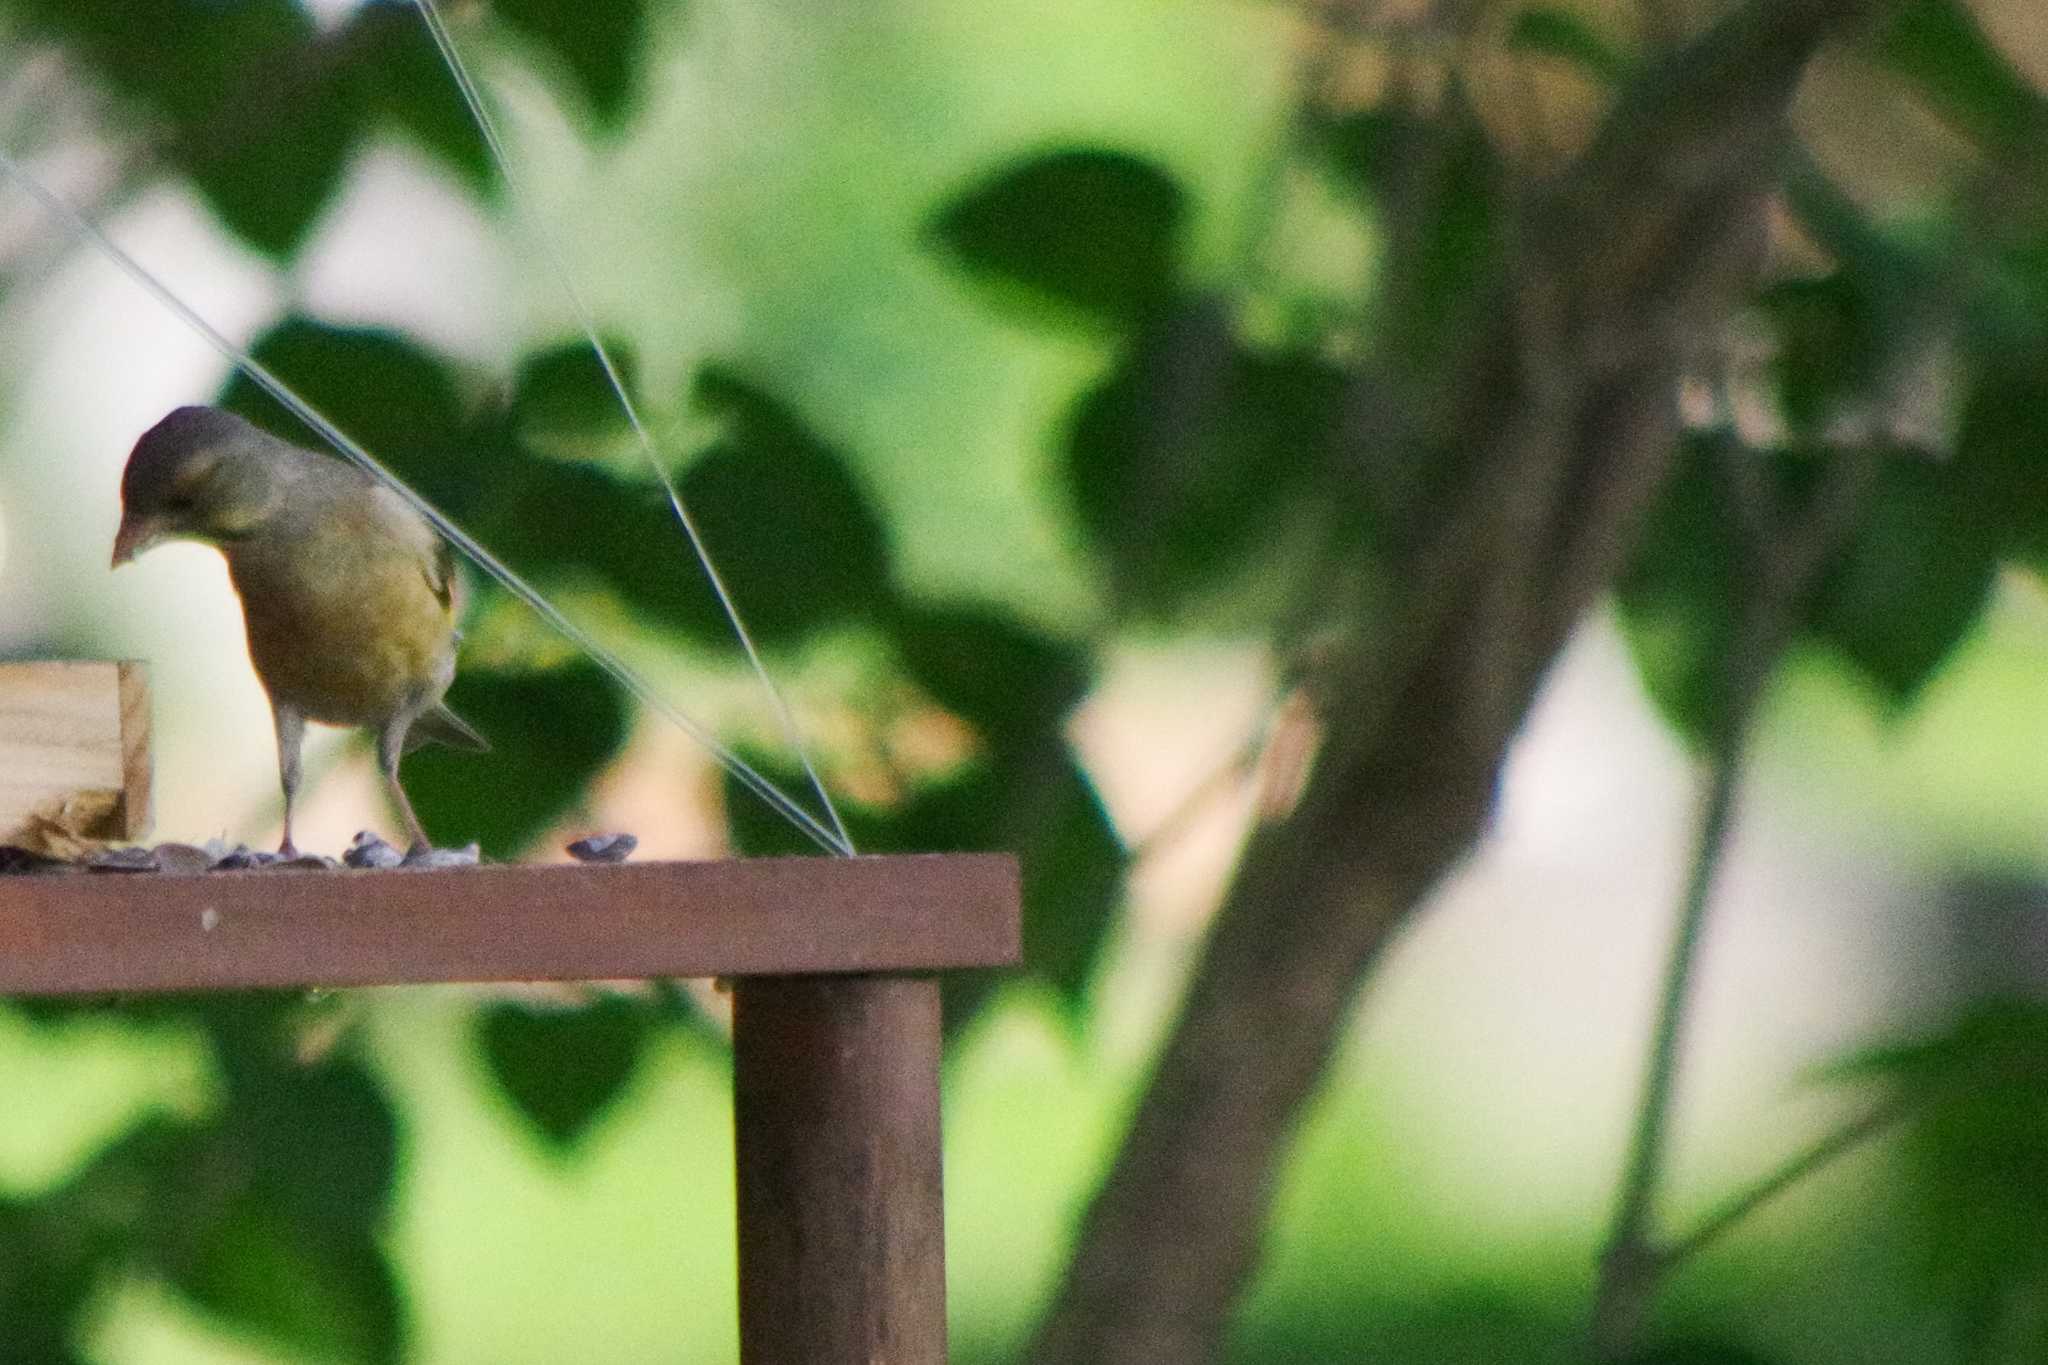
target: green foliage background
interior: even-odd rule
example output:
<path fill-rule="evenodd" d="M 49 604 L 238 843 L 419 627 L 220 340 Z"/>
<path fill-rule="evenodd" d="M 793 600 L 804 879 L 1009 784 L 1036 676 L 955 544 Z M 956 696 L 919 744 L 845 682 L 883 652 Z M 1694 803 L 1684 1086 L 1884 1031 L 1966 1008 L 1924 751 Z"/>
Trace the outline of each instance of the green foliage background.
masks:
<path fill-rule="evenodd" d="M 1477 109 L 1316 108 L 1293 87 L 1291 15 L 1261 6 L 887 4 L 853 10 L 497 0 L 457 31 L 559 125 L 514 139 L 666 450 L 717 564 L 778 666 L 857 673 L 865 697 L 910 697 L 968 735 L 963 758 L 861 787 L 846 816 L 864 851 L 1012 848 L 1026 865 L 1026 979 L 953 982 L 950 1181 L 958 1359 L 1014 1354 L 1138 1073 L 1143 1046 L 1106 1046 L 1100 966 L 1115 945 L 1130 856 L 1063 728 L 1117 639 L 1262 638 L 1287 660 L 1313 647 L 1335 601 L 1367 613 L 1402 535 L 1457 470 L 1437 384 L 1499 299 L 1516 168 Z M 436 989 L 385 997 L 10 1005 L 0 1019 L 8 1095 L 68 1097 L 17 1129 L 33 1176 L 0 1188 L 0 1361 L 729 1359 L 729 1144 L 721 1040 L 682 993 L 507 1001 Z M 1770 515 L 1797 518 L 1832 461 L 1869 464 L 1870 499 L 1794 622 L 1794 681 L 1850 675 L 1873 715 L 1907 713 L 1973 636 L 2000 581 L 2037 571 L 2048 539 L 2048 217 L 2027 193 L 1994 232 L 1976 229 L 1965 192 L 1874 215 L 1796 167 L 1786 201 L 1823 264 L 1758 292 L 1782 431 L 1748 466 Z M 1680 1279 L 1652 1361 L 2019 1361 L 2048 1358 L 2048 1095 L 2039 998 L 1989 1001 L 1857 1070 L 1923 1096 L 1899 1166 L 1855 1206 L 1792 1217 Z M 184 183 L 242 247 L 285 269 L 308 249 L 366 147 L 398 141 L 496 215 L 506 198 L 409 5 L 373 0 L 323 25 L 289 0 L 5 0 L 0 19 L 17 51 L 54 50 L 146 179 Z M 603 613 L 668 678 L 735 667 L 715 601 L 683 564 L 665 504 L 567 325 L 535 326 L 486 354 L 291 310 L 261 328 L 255 355 L 525 575 Z M 1284 1232 L 1229 1345 L 1231 1360 L 1568 1360 L 1578 1343 L 1592 1234 L 1503 1248 L 1446 1238 L 1410 1206 L 1368 1088 L 1335 1087 L 1307 1128 L 1279 1203 Z M 558 824 L 627 745 L 634 712 L 602 672 L 533 643 L 489 592 L 475 610 L 490 657 L 467 664 L 451 701 L 494 739 L 489 757 L 419 754 L 407 782 L 431 830 L 513 858 Z M 1745 516 L 1722 476 L 1730 430 L 1694 432 L 1615 596 L 1645 687 L 1677 732 L 1710 751 L 1738 722 L 1716 677 L 1746 610 Z M 1864 55 L 1989 163 L 2039 170 L 2048 105 L 1959 0 L 1915 0 L 1864 41 Z M 1902 338 L 1933 308 L 1953 324 L 1958 422 L 1941 451 L 1844 416 L 1882 402 Z M 1497 35 L 1503 51 L 1602 93 L 1641 78 L 1648 58 L 1578 10 L 1533 5 Z M 1304 256 L 1361 266 L 1337 283 L 1261 255 L 1283 185 L 1328 208 Z M 1355 407 L 1360 352 L 1390 356 L 1390 468 L 1364 468 Z M 735 789 L 723 793 L 736 852 L 808 852 L 798 834 Z M 791 790 L 801 785 L 755 715 L 736 741 Z M 220 400 L 291 435 L 290 421 L 239 379 Z"/>

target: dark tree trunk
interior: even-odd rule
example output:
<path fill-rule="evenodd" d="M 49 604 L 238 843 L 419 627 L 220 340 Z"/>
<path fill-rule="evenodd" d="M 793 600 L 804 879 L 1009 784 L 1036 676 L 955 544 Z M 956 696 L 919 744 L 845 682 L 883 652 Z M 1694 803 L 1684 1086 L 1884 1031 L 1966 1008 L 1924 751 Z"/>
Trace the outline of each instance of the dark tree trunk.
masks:
<path fill-rule="evenodd" d="M 1251 837 L 1124 1145 L 1082 1222 L 1070 1270 L 1028 1357 L 1036 1365 L 1191 1365 L 1219 1354 L 1233 1307 L 1257 1265 L 1273 1187 L 1303 1105 L 1313 1096 L 1365 975 L 1394 933 L 1483 831 L 1504 755 L 1552 658 L 1622 565 L 1668 468 L 1677 433 L 1675 386 L 1700 338 L 1712 335 L 1753 277 L 1762 241 L 1763 206 L 1776 181 L 1785 110 L 1807 61 L 1824 36 L 1869 8 L 1852 0 L 1754 0 L 1630 87 L 1585 155 L 1522 215 L 1498 332 L 1474 337 L 1451 404 L 1467 429 L 1450 434 L 1467 472 L 1462 489 L 1406 554 L 1396 621 L 1350 642 L 1310 684 L 1326 733 L 1303 797 L 1285 819 Z"/>

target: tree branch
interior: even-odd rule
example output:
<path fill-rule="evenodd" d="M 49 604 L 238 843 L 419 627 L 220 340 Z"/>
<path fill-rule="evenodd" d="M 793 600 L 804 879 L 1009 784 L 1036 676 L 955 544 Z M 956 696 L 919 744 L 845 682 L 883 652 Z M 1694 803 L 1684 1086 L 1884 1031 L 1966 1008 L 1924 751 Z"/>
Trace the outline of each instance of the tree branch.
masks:
<path fill-rule="evenodd" d="M 1792 527 L 1779 510 L 1762 504 L 1768 490 L 1742 464 L 1754 456 L 1729 444 L 1721 454 L 1744 523 L 1759 528 L 1744 547 L 1753 571 L 1723 669 L 1719 730 L 1710 738 L 1711 772 L 1660 995 L 1614 1225 L 1602 1262 L 1591 1317 L 1591 1340 L 1598 1359 L 1625 1358 L 1638 1343 L 1656 1292 L 1677 1260 L 1655 1246 L 1655 1202 L 1663 1180 L 1669 1125 L 1677 1087 L 1682 1037 L 1715 881 L 1732 823 L 1748 736 L 1766 685 L 1801 625 L 1803 610 L 1830 560 L 1852 528 L 1877 473 L 1877 459 L 1865 450 L 1838 451 Z"/>
<path fill-rule="evenodd" d="M 1849 1123 L 1823 1136 L 1773 1171 L 1717 1204 L 1690 1233 L 1674 1240 L 1662 1249 L 1658 1258 L 1662 1272 L 1668 1274 L 1774 1198 L 1867 1141 L 1890 1130 L 1918 1108 L 1918 1096 L 1903 1093 L 1877 1105 Z"/>
<path fill-rule="evenodd" d="M 1254 831 L 1124 1144 L 1082 1223 L 1071 1268 L 1027 1358 L 1041 1365 L 1197 1362 L 1215 1357 L 1236 1298 L 1256 1266 L 1273 1185 L 1302 1107 L 1317 1087 L 1363 978 L 1396 930 L 1484 829 L 1504 754 L 1552 657 L 1622 563 L 1671 460 L 1677 378 L 1696 337 L 1718 324 L 1753 258 L 1751 225 L 1774 181 L 1785 106 L 1816 44 L 1865 5 L 1814 0 L 1754 0 L 1650 74 L 1533 213 L 1500 314 L 1466 341 L 1438 436 L 1464 475 L 1394 566 L 1391 618 L 1356 622 L 1313 683 L 1327 736 L 1300 803 L 1286 820 Z"/>

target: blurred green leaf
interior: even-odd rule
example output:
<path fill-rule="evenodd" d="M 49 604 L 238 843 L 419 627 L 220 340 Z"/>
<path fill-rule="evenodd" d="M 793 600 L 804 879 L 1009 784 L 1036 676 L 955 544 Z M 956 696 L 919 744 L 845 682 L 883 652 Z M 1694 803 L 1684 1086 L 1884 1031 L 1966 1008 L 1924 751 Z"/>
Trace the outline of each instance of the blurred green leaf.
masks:
<path fill-rule="evenodd" d="M 1346 481 L 1323 481 L 1338 435 L 1345 376 L 1311 355 L 1248 351 L 1237 341 L 1220 301 L 1197 297 L 1164 317 L 1105 382 L 1080 400 L 1069 427 L 1064 471 L 1081 525 L 1108 566 L 1118 600 L 1143 614 L 1171 615 L 1273 560 L 1361 491 Z"/>
<path fill-rule="evenodd" d="M 151 1115 L 104 1147 L 53 1195 L 48 1211 L 68 1222 L 79 1245 L 103 1247 L 131 1270 L 155 1274 L 212 1314 L 287 1349 L 295 1361 L 387 1362 L 399 1359 L 405 1327 L 395 1279 L 375 1241 L 390 1207 L 397 1152 L 397 1119 L 377 1079 L 347 1055 L 310 1066 L 297 1058 L 292 1024 L 301 1002 L 291 993 L 188 996 L 189 1022 L 203 1028 L 219 1060 L 224 1089 L 216 1114 L 200 1122 Z"/>
<path fill-rule="evenodd" d="M 503 452 L 493 479 L 490 510 L 480 521 L 481 537 L 515 567 L 547 587 L 590 577 L 617 595 L 621 603 L 650 625 L 680 632 L 704 644 L 724 648 L 736 647 L 730 625 L 662 490 L 652 482 L 623 478 L 595 465 L 534 458 L 518 448 Z"/>
<path fill-rule="evenodd" d="M 1636 64 L 1626 52 L 1599 33 L 1582 16 L 1557 6 L 1540 5 L 1520 10 L 1509 28 L 1505 43 L 1510 50 L 1560 59 L 1605 84 L 1620 85 L 1631 75 Z"/>
<path fill-rule="evenodd" d="M 1823 584 L 1814 619 L 1816 633 L 1881 688 L 1893 705 L 1908 705 L 1978 621 L 1994 582 L 2003 541 L 1996 518 L 1987 516 L 1958 470 L 1910 454 L 1888 460 L 1863 519 Z"/>
<path fill-rule="evenodd" d="M 1894 7 L 1875 47 L 1884 63 L 1915 84 L 1938 114 L 1985 150 L 1996 151 L 2048 131 L 2048 102 L 1990 39 L 1965 0 L 1912 0 Z"/>
<path fill-rule="evenodd" d="M 367 1233 L 318 1234 L 259 1200 L 241 1201 L 198 1233 L 186 1260 L 167 1269 L 172 1284 L 201 1307 L 290 1351 L 292 1360 L 372 1365 L 398 1361 L 404 1352 L 405 1324 L 397 1281 L 384 1255 Z"/>
<path fill-rule="evenodd" d="M 729 771 L 721 770 L 720 781 L 726 828 L 735 857 L 817 856 L 823 851 L 817 842 L 743 784 Z M 759 750 L 741 750 L 739 756 L 766 779 L 807 809 L 815 810 L 815 799 L 803 769 Z M 857 849 L 863 853 L 888 851 L 873 843 L 880 825 L 868 808 L 836 796 L 835 801 Z"/>
<path fill-rule="evenodd" d="M 126 0 L 121 5 L 85 4 L 70 0 L 17 0 L 12 8 L 31 30 L 59 40 L 118 93 L 142 103 L 186 128 L 213 117 L 230 126 L 249 106 L 228 102 L 255 70 L 276 66 L 280 58 L 299 59 L 315 30 L 308 15 L 291 0 Z"/>
<path fill-rule="evenodd" d="M 699 404 L 726 419 L 726 433 L 684 471 L 679 491 L 727 588 L 756 640 L 764 645 L 792 644 L 823 628 L 867 618 L 893 595 L 887 526 L 841 453 L 813 432 L 790 407 L 730 371 L 711 366 L 700 375 L 695 390 Z M 706 638 L 729 647 L 735 642 L 722 621 Z M 671 531 L 668 544 L 681 546 L 680 532 Z"/>
<path fill-rule="evenodd" d="M 44 1202 L 22 1202 L 0 1196 L 0 1359 L 25 1365 L 84 1365 L 85 1358 L 73 1346 L 74 1325 L 90 1300 L 96 1285 L 99 1249 L 85 1229 L 58 1215 Z"/>
<path fill-rule="evenodd" d="M 2007 239 L 1989 242 L 1980 227 L 1966 220 L 1955 224 L 1941 244 L 1948 259 L 1962 258 L 1975 287 L 1965 299 L 1963 340 L 1985 373 L 2032 377 L 2048 366 L 2048 173 L 2048 138 L 2031 159 L 2008 161 L 2011 176 L 2027 185 L 2025 206 L 2008 203 L 2008 221 L 2017 225 Z"/>
<path fill-rule="evenodd" d="M 1047 636 L 1000 608 L 969 605 L 925 606 L 899 602 L 889 613 L 885 625 L 907 672 L 933 700 L 999 743 L 1052 732 L 1089 688 L 1093 668 L 1083 648 Z"/>
<path fill-rule="evenodd" d="M 308 1068 L 291 1058 L 271 996 L 254 1011 L 237 1010 L 233 997 L 214 997 L 215 1041 L 231 1083 L 217 1118 L 202 1123 L 151 1116 L 103 1149 L 56 1194 L 50 1210 L 121 1258 L 123 1270 L 157 1275 L 208 1312 L 289 1351 L 293 1360 L 373 1363 L 398 1360 L 405 1328 L 395 1279 L 374 1238 L 389 1208 L 396 1123 L 374 1080 L 349 1061 Z"/>
<path fill-rule="evenodd" d="M 1794 154 L 1785 187 L 1785 199 L 1801 230 L 1841 265 L 1834 279 L 1861 297 L 1856 311 L 1879 360 L 1912 359 L 1933 335 L 1942 336 L 1951 317 L 1961 324 L 1955 335 L 1963 359 L 1989 373 L 2031 377 L 2048 364 L 2048 230 L 2048 197 L 2041 192 L 2042 167 L 2048 166 L 2048 138 L 1998 161 L 1999 204 L 1990 210 L 1968 193 L 1934 220 L 1875 215 L 1849 188 L 1835 182 L 1810 154 Z"/>
<path fill-rule="evenodd" d="M 1795 152 L 1789 165 L 1784 188 L 1786 204 L 1802 229 L 1838 263 L 1842 274 L 1872 292 L 1905 297 L 1924 295 L 1943 266 L 1924 243 L 1890 223 L 1877 221 L 1868 209 L 1827 173 L 1811 155 Z"/>
<path fill-rule="evenodd" d="M 85 1032 L 114 1020 L 137 1031 L 162 1029 L 166 1032 L 207 1027 L 212 1001 L 205 997 L 172 994 L 131 996 L 10 997 L 0 1001 L 1 1007 L 49 1030 L 77 1027 Z"/>
<path fill-rule="evenodd" d="M 751 388 L 716 371 L 707 374 L 704 392 L 730 418 L 726 432 L 678 480 L 679 493 L 755 640 L 763 646 L 795 644 L 822 629 L 864 618 L 886 605 L 891 591 L 886 527 L 837 451 L 806 430 L 791 413 Z M 653 480 L 623 477 L 595 464 L 537 458 L 517 446 L 497 450 L 489 476 L 487 509 L 477 520 L 479 536 L 518 569 L 547 585 L 593 578 L 648 624 L 675 631 L 713 649 L 736 650 L 739 641 L 664 492 Z"/>
<path fill-rule="evenodd" d="M 349 71 L 326 64 L 332 59 L 314 45 L 301 57 L 272 56 L 284 69 L 246 81 L 239 96 L 260 106 L 187 128 L 171 152 L 226 227 L 256 248 L 280 259 L 297 250 L 337 191 L 365 128 L 364 109 Z"/>
<path fill-rule="evenodd" d="M 1442 130 L 1416 114 L 1398 106 L 1380 106 L 1351 112 L 1320 126 L 1317 147 L 1331 167 L 1354 188 L 1383 206 L 1400 196 L 1406 188 L 1404 181 L 1422 156 L 1438 153 Z"/>
<path fill-rule="evenodd" d="M 1573 1319 L 1570 1291 L 1541 1288 L 1538 1280 L 1513 1291 L 1487 1282 L 1455 1283 L 1395 1292 L 1357 1267 L 1338 1262 L 1323 1277 L 1306 1277 L 1254 1298 L 1233 1330 L 1227 1365 L 1474 1365 L 1588 1365 L 1584 1324 Z"/>
<path fill-rule="evenodd" d="M 838 799 L 837 804 L 855 845 L 863 853 L 962 851 L 990 847 L 983 841 L 989 822 L 988 812 L 977 805 L 986 789 L 983 766 L 972 764 L 917 784 L 900 803 L 883 806 Z M 721 778 L 729 832 L 736 854 L 748 857 L 815 855 L 821 850 L 804 832 L 726 773 Z M 810 782 L 800 767 L 760 751 L 746 751 L 740 755 L 778 789 L 795 797 L 807 797 Z"/>
<path fill-rule="evenodd" d="M 495 0 L 492 11 L 558 60 L 602 126 L 615 129 L 630 111 L 647 38 L 648 18 L 645 0 L 579 0 L 571 5 L 554 0 Z"/>
<path fill-rule="evenodd" d="M 152 128 L 153 140 L 176 168 L 187 176 L 228 228 L 257 249 L 282 257 L 296 249 L 333 195 L 367 125 L 363 78 L 381 67 L 374 32 L 383 22 L 366 18 L 323 34 L 292 0 L 129 0 L 121 4 L 85 4 L 64 0 L 24 0 L 18 8 L 30 30 L 60 41 Z"/>
<path fill-rule="evenodd" d="M 1733 642 L 1749 567 L 1740 563 L 1736 511 L 1715 463 L 1720 457 L 1719 437 L 1693 434 L 1682 442 L 1676 466 L 1639 540 L 1633 562 L 1617 582 L 1615 595 L 1620 623 L 1647 694 L 1670 725 L 1695 745 L 1710 746 L 1728 724 L 1724 661 Z"/>
<path fill-rule="evenodd" d="M 360 60 L 370 108 L 402 136 L 449 169 L 474 192 L 493 197 L 501 187 L 485 141 L 411 0 L 372 0 L 357 11 L 351 23 L 358 30 L 363 55 Z"/>
<path fill-rule="evenodd" d="M 1948 1027 L 1924 1037 L 1875 1045 L 1853 1051 L 1833 1062 L 1823 1074 L 1835 1079 L 1889 1078 L 1922 1100 L 1940 1099 L 1969 1090 L 1987 1080 L 2022 1084 L 2037 1074 L 2048 1077 L 2048 1005 L 2016 999 L 1994 998 L 1976 1002 L 1959 1014 Z M 2042 1093 L 2042 1103 L 2048 1106 L 2048 1092 Z"/>
<path fill-rule="evenodd" d="M 1026 969 L 1050 984 L 1075 1020 L 1082 1014 L 1087 991 L 1121 905 L 1127 855 L 1093 786 L 1062 745 L 1051 743 L 999 766 L 998 779 L 1006 798 L 995 842 L 1018 851 L 1023 869 L 1023 941 Z"/>
<path fill-rule="evenodd" d="M 2048 570 L 2048 383 L 2038 373 L 1990 371 L 1976 378 L 1962 407 L 1950 477 L 1965 481 L 1965 494 L 1987 526 L 2000 532 L 2003 551 L 2040 571 Z"/>
<path fill-rule="evenodd" d="M 1841 1074 L 1887 1076 L 1916 1102 L 1897 1191 L 1918 1222 L 1924 1249 L 1921 1262 L 1927 1296 L 1955 1312 L 1964 1340 L 1977 1346 L 1976 1359 L 2036 1359 L 2048 1341 L 2048 1243 L 2040 1235 L 2048 1223 L 2048 1007 L 2037 1001 L 1993 1000 L 1975 1005 L 1948 1029 L 1927 1040 L 1868 1051 L 1841 1064 Z M 2032 1348 L 2008 1356 L 1985 1349 L 1994 1340 L 2007 1340 L 2016 1327 Z"/>
<path fill-rule="evenodd" d="M 457 845 L 476 840 L 487 858 L 506 859 L 520 854 L 573 807 L 594 779 L 617 756 L 629 733 L 630 711 L 616 684 L 594 663 L 582 661 L 543 671 L 513 672 L 471 667 L 461 671 L 446 701 L 492 743 L 489 753 L 460 753 L 437 747 L 424 748 L 404 761 L 405 789 L 436 844 Z"/>
<path fill-rule="evenodd" d="M 255 359 L 278 376 L 318 412 L 443 511 L 464 518 L 488 486 L 485 474 L 492 453 L 464 429 L 464 407 L 453 366 L 404 335 L 384 329 L 340 326 L 293 315 L 262 334 L 250 349 Z M 292 444 L 328 452 L 325 442 L 238 371 L 225 385 L 217 402 Z"/>
<path fill-rule="evenodd" d="M 233 1101 L 220 1121 L 222 1136 L 261 1204 L 291 1221 L 306 1236 L 322 1239 L 367 1236 L 379 1226 L 390 1205 L 397 1170 L 398 1121 L 382 1085 L 359 1063 L 346 1056 L 307 1066 L 281 1049 L 292 1040 L 281 1034 L 277 1056 L 257 1065 L 228 1060 L 225 1067 Z"/>
<path fill-rule="evenodd" d="M 1050 986 L 1070 1012 L 1077 1016 L 1122 902 L 1127 855 L 1092 784 L 1054 730 L 1006 744 L 989 756 L 915 786 L 898 805 L 882 808 L 842 802 L 841 811 L 856 845 L 863 853 L 1009 851 L 1018 854 L 1022 874 L 1024 971 Z M 816 852 L 807 839 L 728 776 L 724 779 L 729 825 L 737 850 L 749 857 Z M 957 972 L 947 977 L 949 1032 L 964 1024 L 1004 972 Z M 750 753 L 747 759 L 789 793 L 806 790 L 802 771 Z"/>
<path fill-rule="evenodd" d="M 575 339 L 531 354 L 521 361 L 514 384 L 512 422 L 519 438 L 533 448 L 560 457 L 596 455 L 631 430 L 628 420 L 598 355 L 587 340 Z M 629 394 L 635 392 L 635 356 L 628 343 L 608 337 L 605 345 Z"/>
<path fill-rule="evenodd" d="M 1022 882 L 1023 974 L 1049 985 L 1073 1022 L 1083 1015 L 1087 991 L 1121 906 L 1127 856 L 1093 787 L 1055 734 L 962 770 L 918 790 L 890 816 L 849 823 L 863 852 L 1009 851 L 1018 855 Z M 947 975 L 945 1009 L 948 1034 L 956 1034 L 972 1019 L 996 984 L 1014 971 L 966 971 Z"/>
<path fill-rule="evenodd" d="M 1976 623 L 1991 589 L 2005 537 L 1997 515 L 1987 515 L 1974 470 L 1958 462 L 1938 463 L 1912 452 L 1885 452 L 1876 488 L 1795 627 L 1842 656 L 1880 688 L 1890 705 L 1910 703 Z M 1646 528 L 1633 563 L 1617 584 L 1616 599 L 1625 633 L 1649 695 L 1676 728 L 1694 742 L 1711 743 L 1727 723 L 1724 664 L 1758 566 L 1740 561 L 1740 512 L 1715 466 L 1721 437 L 1692 437 Z M 1757 457 L 1768 499 L 1764 517 L 1797 516 L 1824 460 L 1854 458 L 1856 452 L 1813 449 Z"/>
<path fill-rule="evenodd" d="M 478 1048 L 495 1083 L 533 1130 L 562 1150 L 583 1139 L 633 1081 L 650 1038 L 650 1017 L 639 1004 L 616 996 L 606 996 L 578 1009 L 533 1008 L 511 1003 L 493 1004 L 476 1017 Z"/>
<path fill-rule="evenodd" d="M 1438 117 L 1426 118 L 1398 105 L 1377 106 L 1325 122 L 1316 141 L 1329 164 L 1374 210 L 1384 227 L 1385 253 L 1370 317 L 1378 355 L 1426 383 L 1442 383 L 1441 367 L 1469 352 L 1474 329 L 1494 322 L 1506 254 L 1507 175 L 1484 125 L 1459 87 L 1452 88 Z"/>
<path fill-rule="evenodd" d="M 1619 1365 L 1775 1365 L 1772 1359 L 1744 1347 L 1714 1340 L 1688 1340 L 1651 1347 L 1628 1355 Z"/>
<path fill-rule="evenodd" d="M 1788 426 L 1802 437 L 1818 436 L 1851 400 L 1867 395 L 1884 359 L 1886 345 L 1868 293 L 1845 272 L 1823 278 L 1796 278 L 1777 282 L 1762 291 L 1757 305 L 1776 331 L 1778 346 L 1772 360 L 1781 409 Z"/>
<path fill-rule="evenodd" d="M 1101 149 L 1073 148 L 1049 152 L 1006 167 L 957 194 L 933 219 L 931 231 L 936 241 L 970 272 L 1033 299 L 1032 312 L 1042 318 L 1046 300 L 1095 321 L 1123 328 L 1135 327 L 1158 311 L 1176 292 L 1189 205 L 1184 191 L 1164 169 L 1133 155 Z"/>

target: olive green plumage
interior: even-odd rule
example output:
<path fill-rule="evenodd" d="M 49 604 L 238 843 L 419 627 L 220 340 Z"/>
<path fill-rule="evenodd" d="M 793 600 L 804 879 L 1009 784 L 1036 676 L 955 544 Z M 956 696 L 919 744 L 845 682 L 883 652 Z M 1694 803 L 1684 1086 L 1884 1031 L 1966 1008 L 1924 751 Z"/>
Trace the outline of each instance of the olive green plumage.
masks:
<path fill-rule="evenodd" d="M 375 731 L 380 768 L 415 846 L 427 841 L 398 780 L 398 757 L 415 743 L 431 739 L 471 748 L 485 748 L 481 738 L 441 703 L 456 671 L 452 551 L 419 514 L 397 495 L 351 464 L 287 443 L 220 409 L 196 406 L 176 409 L 144 434 L 131 452 L 122 480 L 123 514 L 112 557 L 115 568 L 167 539 L 193 539 L 220 549 L 243 607 L 251 662 L 272 703 L 285 801 L 284 850 L 291 851 L 291 819 L 306 719 Z"/>

